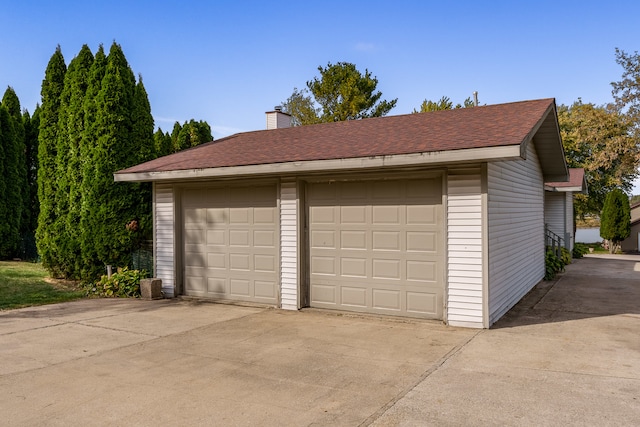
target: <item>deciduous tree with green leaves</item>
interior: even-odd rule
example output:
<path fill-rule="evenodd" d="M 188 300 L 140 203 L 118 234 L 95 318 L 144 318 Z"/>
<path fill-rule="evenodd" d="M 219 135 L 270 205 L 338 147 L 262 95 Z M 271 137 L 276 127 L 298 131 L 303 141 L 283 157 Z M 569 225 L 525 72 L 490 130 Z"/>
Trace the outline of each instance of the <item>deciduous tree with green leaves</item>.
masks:
<path fill-rule="evenodd" d="M 284 111 L 292 115 L 292 121 L 294 125 L 303 125 L 326 122 L 332 122 L 384 116 L 397 104 L 397 98 L 390 101 L 381 100 L 382 93 L 376 90 L 379 81 L 366 69 L 363 75 L 353 63 L 340 62 L 336 64 L 328 63 L 327 67 L 317 67 L 321 77 L 316 77 L 306 83 L 307 88 L 300 91 L 294 88 L 293 94 L 283 103 Z"/>
<path fill-rule="evenodd" d="M 425 99 L 421 105 L 419 110 L 414 109 L 412 113 L 419 113 L 435 111 L 448 110 L 462 108 L 468 108 L 474 106 L 474 102 L 470 97 L 464 100 L 462 104 L 456 104 L 455 107 L 449 97 L 443 96 L 440 100 L 435 102 L 430 100 Z"/>
<path fill-rule="evenodd" d="M 583 218 L 587 214 L 600 214 L 606 195 L 615 188 L 621 188 L 627 191 L 631 190 L 633 181 L 637 175 L 637 168 L 639 163 L 637 138 L 632 134 L 633 122 L 628 115 L 622 113 L 612 105 L 599 106 L 579 100 L 570 106 L 558 105 L 558 120 L 568 166 L 574 168 L 584 168 L 589 190 L 589 195 L 576 195 L 575 204 L 576 215 Z"/>
<path fill-rule="evenodd" d="M 600 234 L 602 238 L 609 241 L 609 249 L 610 253 L 616 253 L 620 248 L 620 242 L 630 236 L 630 208 L 628 196 L 620 189 L 616 188 L 607 194 L 601 215 Z"/>

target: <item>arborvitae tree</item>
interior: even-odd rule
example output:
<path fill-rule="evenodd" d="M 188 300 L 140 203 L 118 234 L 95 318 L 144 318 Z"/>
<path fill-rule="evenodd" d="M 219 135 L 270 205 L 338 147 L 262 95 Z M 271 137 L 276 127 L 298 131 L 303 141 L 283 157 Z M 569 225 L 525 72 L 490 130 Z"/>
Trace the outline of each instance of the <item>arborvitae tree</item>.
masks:
<path fill-rule="evenodd" d="M 119 45 L 113 43 L 110 50 L 105 71 L 100 90 L 95 99 L 95 130 L 96 144 L 92 151 L 92 177 L 85 177 L 87 191 L 83 193 L 83 208 L 81 222 L 82 244 L 83 255 L 85 259 L 83 275 L 88 278 L 94 277 L 104 271 L 104 265 L 127 265 L 131 249 L 132 237 L 125 225 L 136 219 L 134 205 L 137 199 L 127 184 L 113 182 L 113 172 L 136 163 L 138 148 L 131 139 L 132 131 L 132 111 L 135 88 L 135 78 Z"/>
<path fill-rule="evenodd" d="M 37 105 L 32 117 L 26 109 L 22 117 L 22 122 L 24 126 L 24 135 L 25 155 L 27 166 L 27 184 L 29 188 L 29 198 L 25 205 L 30 214 L 28 227 L 30 232 L 35 234 L 38 223 L 38 212 L 40 212 L 40 203 L 38 203 L 38 130 L 40 126 L 40 106 Z"/>
<path fill-rule="evenodd" d="M 80 247 L 79 234 L 77 225 L 80 219 L 81 194 L 80 189 L 82 180 L 80 151 L 80 147 L 84 126 L 84 99 L 88 84 L 89 73 L 93 60 L 93 55 L 87 45 L 84 45 L 77 56 L 70 63 L 66 73 L 59 114 L 56 166 L 56 189 L 57 215 L 53 226 L 55 246 L 59 249 L 56 261 L 63 277 L 78 277 L 80 270 Z"/>
<path fill-rule="evenodd" d="M 5 135 L 5 130 L 9 125 L 9 119 L 10 117 L 7 109 L 0 104 L 0 218 L 3 218 L 0 222 L 0 257 L 5 258 L 8 254 L 8 248 L 4 246 L 5 244 L 5 237 L 10 233 L 10 221 L 8 220 L 10 213 L 7 204 L 6 188 L 7 180 L 7 173 L 5 170 L 6 159 L 5 148 L 5 139 L 9 137 L 9 135 Z"/>
<path fill-rule="evenodd" d="M 80 209 L 79 232 L 80 245 L 82 253 L 81 260 L 81 276 L 88 277 L 96 273 L 96 261 L 98 256 L 96 249 L 93 245 L 93 235 L 91 231 L 84 228 L 88 223 L 88 217 L 93 206 L 93 199 L 84 196 L 90 191 L 95 176 L 94 159 L 94 150 L 97 145 L 98 133 L 98 126 L 96 119 L 98 108 L 96 100 L 101 88 L 107 65 L 107 59 L 102 45 L 100 45 L 95 55 L 89 74 L 89 80 L 84 102 L 84 125 L 80 149 L 82 180 L 80 187 L 81 201 Z"/>
<path fill-rule="evenodd" d="M 160 127 L 154 134 L 154 142 L 156 157 L 161 157 L 172 153 L 172 141 L 171 136 L 168 132 L 164 132 Z"/>
<path fill-rule="evenodd" d="M 28 233 L 25 237 L 26 253 L 25 255 L 30 258 L 34 258 L 38 255 L 35 246 L 35 234 L 38 224 L 39 203 L 38 198 L 38 184 L 37 180 L 38 160 L 38 139 L 39 123 L 40 107 L 37 105 L 32 117 L 26 109 L 23 116 L 23 123 L 25 130 L 25 150 L 28 193 L 29 197 L 25 204 L 26 209 L 29 213 Z"/>
<path fill-rule="evenodd" d="M 615 189 L 607 194 L 601 215 L 600 236 L 609 241 L 609 247 L 610 253 L 615 253 L 620 246 L 620 242 L 630 236 L 630 209 L 629 200 L 626 194 L 621 189 Z"/>
<path fill-rule="evenodd" d="M 21 190 L 19 184 L 19 174 L 17 164 L 19 155 L 18 150 L 17 136 L 14 124 L 14 120 L 9 111 L 4 105 L 0 104 L 0 146 L 2 146 L 2 170 L 3 184 L 0 190 L 0 196 L 3 200 L 0 212 L 0 247 L 0 258 L 9 258 L 15 255 L 19 246 L 20 238 L 19 228 L 20 228 L 22 204 Z"/>
<path fill-rule="evenodd" d="M 66 65 L 59 45 L 48 63 L 41 91 L 42 102 L 40 112 L 40 125 L 38 139 L 38 196 L 40 204 L 40 210 L 38 220 L 38 227 L 36 235 L 39 254 L 42 260 L 43 266 L 49 270 L 51 274 L 57 277 L 59 273 L 54 262 L 57 251 L 52 242 L 52 230 L 51 226 L 56 220 L 56 204 L 55 200 L 56 192 L 55 184 L 56 162 L 56 149 L 58 129 L 58 114 L 66 69 Z"/>
<path fill-rule="evenodd" d="M 212 141 L 213 139 L 210 126 L 206 122 L 202 121 L 195 122 L 192 118 L 189 122 L 185 122 L 181 127 L 177 122 L 174 126 L 174 133 L 172 138 L 175 133 L 176 129 L 180 128 L 174 141 L 174 152 L 180 151 L 184 149 L 194 147 L 203 143 Z"/>
<path fill-rule="evenodd" d="M 137 147 L 137 159 L 131 159 L 129 165 L 132 165 L 157 158 L 154 141 L 154 121 L 152 115 L 147 93 L 140 76 L 135 88 L 133 102 L 131 143 Z M 132 205 L 133 212 L 132 221 L 128 224 L 127 229 L 132 237 L 132 249 L 136 249 L 142 240 L 150 240 L 152 236 L 152 188 L 150 183 L 136 183 L 129 190 L 132 195 L 137 196 Z"/>
<path fill-rule="evenodd" d="M 29 218 L 30 213 L 27 209 L 27 202 L 29 198 L 27 180 L 27 172 L 25 152 L 25 132 L 19 100 L 13 88 L 8 87 L 2 99 L 2 105 L 6 107 L 11 117 L 14 133 L 13 149 L 16 163 L 11 167 L 16 169 L 15 181 L 7 183 L 8 188 L 12 188 L 17 187 L 17 191 L 19 195 L 19 200 L 10 201 L 19 209 L 13 213 L 17 215 L 19 240 L 18 245 L 28 230 Z M 21 251 L 17 251 L 12 255 L 22 257 Z"/>

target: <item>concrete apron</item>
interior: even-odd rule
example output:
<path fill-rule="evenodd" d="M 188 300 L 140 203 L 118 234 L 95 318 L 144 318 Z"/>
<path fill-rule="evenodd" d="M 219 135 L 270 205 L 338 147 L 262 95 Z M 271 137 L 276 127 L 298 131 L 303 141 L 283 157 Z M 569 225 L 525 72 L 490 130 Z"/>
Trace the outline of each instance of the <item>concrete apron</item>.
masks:
<path fill-rule="evenodd" d="M 367 425 L 631 425 L 640 419 L 640 266 L 640 256 L 632 260 L 588 258 L 571 265 L 557 282 L 543 282 L 488 332 L 447 327 L 433 322 L 316 311 L 295 312 L 189 301 L 88 300 L 0 313 L 0 413 L 5 424 L 16 425 Z"/>

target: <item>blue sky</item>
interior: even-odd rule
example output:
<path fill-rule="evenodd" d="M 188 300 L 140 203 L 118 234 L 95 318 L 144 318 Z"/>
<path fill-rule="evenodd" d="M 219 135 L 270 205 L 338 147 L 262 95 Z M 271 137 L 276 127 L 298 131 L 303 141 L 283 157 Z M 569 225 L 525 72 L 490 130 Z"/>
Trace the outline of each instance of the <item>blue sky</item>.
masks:
<path fill-rule="evenodd" d="M 640 1 L 621 1 L 353 1 L 296 2 L 288 1 L 83 1 L 1 1 L 0 26 L 0 87 L 13 86 L 24 107 L 32 111 L 40 98 L 40 87 L 46 66 L 58 43 L 68 63 L 85 43 L 95 52 L 101 42 L 107 49 L 114 40 L 121 45 L 134 72 L 142 76 L 149 96 L 156 125 L 170 131 L 174 121 L 205 120 L 212 126 L 215 139 L 240 131 L 264 129 L 264 113 L 285 100 L 295 87 L 301 88 L 318 73 L 317 67 L 342 61 L 351 62 L 377 76 L 384 99 L 398 98 L 397 106 L 390 114 L 408 114 L 425 99 L 437 100 L 444 95 L 459 103 L 478 90 L 481 105 L 550 97 L 555 97 L 558 104 L 571 104 L 580 97 L 586 102 L 601 104 L 612 101 L 610 82 L 620 79 L 622 70 L 615 62 L 615 47 L 631 52 L 640 50 Z"/>

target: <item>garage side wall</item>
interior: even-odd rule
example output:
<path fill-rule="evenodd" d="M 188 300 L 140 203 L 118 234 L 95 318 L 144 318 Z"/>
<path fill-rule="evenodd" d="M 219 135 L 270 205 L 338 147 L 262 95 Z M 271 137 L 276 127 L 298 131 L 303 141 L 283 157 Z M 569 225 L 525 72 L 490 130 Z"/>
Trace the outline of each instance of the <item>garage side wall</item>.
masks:
<path fill-rule="evenodd" d="M 483 227 L 482 171 L 479 166 L 472 168 L 449 170 L 448 174 L 447 209 L 448 284 L 447 307 L 447 320 L 449 325 L 483 328 L 483 286 L 484 282 L 483 243 L 484 236 Z"/>
<path fill-rule="evenodd" d="M 545 191 L 545 223 L 549 229 L 551 231 L 563 239 L 565 238 L 566 223 L 566 218 L 567 218 L 565 205 L 566 201 L 566 192 L 553 192 Z"/>
<path fill-rule="evenodd" d="M 518 160 L 488 163 L 488 221 L 489 253 L 489 326 L 501 317 L 544 277 L 545 268 L 544 251 L 544 182 L 539 160 L 533 144 L 529 142 L 525 160 Z"/>
<path fill-rule="evenodd" d="M 154 272 L 156 277 L 162 279 L 162 289 L 166 297 L 175 297 L 175 254 L 174 213 L 175 199 L 173 186 L 169 184 L 162 184 L 154 183 L 153 188 L 153 216 L 154 220 L 153 231 L 154 259 Z"/>

